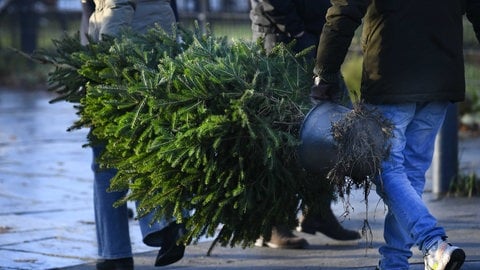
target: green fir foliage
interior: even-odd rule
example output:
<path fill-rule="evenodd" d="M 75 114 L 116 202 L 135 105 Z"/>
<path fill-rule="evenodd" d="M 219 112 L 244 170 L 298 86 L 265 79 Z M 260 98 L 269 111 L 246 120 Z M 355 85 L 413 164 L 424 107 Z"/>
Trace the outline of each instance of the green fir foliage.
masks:
<path fill-rule="evenodd" d="M 117 168 L 118 172 L 111 184 L 111 190 L 131 190 L 120 204 L 130 200 L 139 201 L 139 216 L 154 210 L 156 218 L 176 219 L 186 224 L 188 232 L 183 242 L 188 243 L 198 241 L 199 237 L 217 235 L 220 244 L 250 246 L 260 235 L 269 238 L 273 224 L 285 224 L 293 227 L 297 222 L 298 210 L 308 203 L 311 210 L 318 205 L 318 197 L 331 196 L 330 188 L 322 180 L 305 172 L 298 163 L 296 149 L 299 143 L 299 129 L 305 113 L 311 106 L 308 96 L 311 79 L 312 64 L 283 46 L 277 46 L 272 53 L 267 55 L 260 44 L 242 41 L 229 42 L 226 38 L 178 29 L 176 36 L 169 36 L 160 29 L 153 29 L 144 36 L 126 32 L 120 39 L 109 39 L 81 47 L 77 38 L 66 37 L 56 43 L 57 50 L 54 54 L 40 53 L 36 57 L 56 66 L 55 70 L 50 76 L 51 89 L 60 95 L 55 101 L 64 100 L 78 105 L 80 118 L 73 128 L 87 127 L 91 129 L 90 144 L 102 144 L 107 146 L 99 163 L 105 168 Z"/>

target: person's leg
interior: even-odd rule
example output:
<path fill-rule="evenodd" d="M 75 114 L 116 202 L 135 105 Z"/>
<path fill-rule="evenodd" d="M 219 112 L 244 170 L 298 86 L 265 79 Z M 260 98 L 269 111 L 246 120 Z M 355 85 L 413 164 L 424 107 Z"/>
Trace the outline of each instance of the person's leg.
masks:
<path fill-rule="evenodd" d="M 331 187 L 328 191 L 322 191 L 319 195 L 315 202 L 316 210 L 315 212 L 310 212 L 308 206 L 302 214 L 299 221 L 299 226 L 297 227 L 297 231 L 312 234 L 319 232 L 333 239 L 343 241 L 356 240 L 361 238 L 360 232 L 353 230 L 349 230 L 343 227 L 332 210 L 333 192 Z"/>
<path fill-rule="evenodd" d="M 380 264 L 381 269 L 409 269 L 408 259 L 412 254 L 410 250 L 413 244 L 417 244 L 421 248 L 426 247 L 446 235 L 444 229 L 436 226 L 437 221 L 429 212 L 421 197 L 425 181 L 425 172 L 430 165 L 434 147 L 435 137 L 443 121 L 447 103 L 434 103 L 420 104 L 411 103 L 399 105 L 389 105 L 377 106 L 383 113 L 395 126 L 390 158 L 382 165 L 382 174 L 376 183 L 378 191 L 389 208 L 385 221 L 385 227 L 384 236 L 386 244 L 379 249 L 382 256 Z"/>
<path fill-rule="evenodd" d="M 101 169 L 95 160 L 103 152 L 103 147 L 93 147 L 94 160 L 92 166 L 94 173 L 94 203 L 95 219 L 98 247 L 98 253 L 101 258 L 106 259 L 115 259 L 132 257 L 131 245 L 129 231 L 127 206 L 125 204 L 118 207 L 113 207 L 113 204 L 124 196 L 127 192 L 106 192 L 109 187 L 111 178 L 116 174 L 116 170 L 112 169 Z"/>
<path fill-rule="evenodd" d="M 385 217 L 384 228 L 384 234 L 385 244 L 379 248 L 379 252 L 381 255 L 381 259 L 379 265 L 381 270 L 388 269 L 409 269 L 408 263 L 408 259 L 412 256 L 411 248 L 413 245 L 413 240 L 404 229 L 400 226 L 398 221 L 392 211 L 388 210 Z"/>
<path fill-rule="evenodd" d="M 181 244 L 177 244 L 177 242 L 186 232 L 184 224 L 179 224 L 175 221 L 167 221 L 166 219 L 154 220 L 154 213 L 152 212 L 139 219 L 139 222 L 143 238 L 143 241 L 146 245 L 154 247 L 160 247 L 160 248 L 155 261 L 155 266 L 165 266 L 174 263 L 183 258 L 185 250 L 185 245 Z M 185 210 L 184 216 L 188 218 L 188 214 Z"/>
<path fill-rule="evenodd" d="M 154 247 L 158 247 L 162 246 L 165 235 L 165 228 L 171 223 L 163 219 L 159 221 L 153 221 L 154 216 L 153 212 L 144 216 L 139 219 L 139 223 L 143 239 L 144 244 Z"/>
<path fill-rule="evenodd" d="M 423 195 L 426 179 L 426 173 L 432 162 L 436 136 L 443 123 L 448 105 L 448 102 L 435 102 L 433 103 L 428 103 L 423 106 L 417 106 L 416 116 L 411 122 L 406 132 L 407 143 L 404 150 L 404 162 L 405 172 L 409 179 L 412 186 L 416 191 L 419 196 Z M 430 133 L 428 130 L 430 127 Z"/>

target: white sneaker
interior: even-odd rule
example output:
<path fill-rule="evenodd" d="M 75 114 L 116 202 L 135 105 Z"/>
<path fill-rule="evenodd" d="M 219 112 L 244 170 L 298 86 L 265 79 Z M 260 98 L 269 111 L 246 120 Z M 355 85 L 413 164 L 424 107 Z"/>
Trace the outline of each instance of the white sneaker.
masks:
<path fill-rule="evenodd" d="M 433 247 L 428 250 L 424 257 L 425 270 L 457 270 L 461 267 L 465 260 L 465 252 L 461 249 L 459 247 L 453 246 L 449 243 L 440 239 Z"/>

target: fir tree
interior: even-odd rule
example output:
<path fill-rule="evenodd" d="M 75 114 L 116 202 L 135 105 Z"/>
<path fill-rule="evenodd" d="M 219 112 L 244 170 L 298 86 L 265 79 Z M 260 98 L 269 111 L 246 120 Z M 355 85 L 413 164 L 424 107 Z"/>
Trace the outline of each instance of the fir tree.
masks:
<path fill-rule="evenodd" d="M 318 206 L 318 196 L 332 196 L 330 185 L 305 171 L 298 163 L 296 149 L 299 143 L 299 129 L 305 113 L 310 107 L 308 96 L 311 80 L 312 63 L 292 53 L 288 46 L 278 45 L 271 54 L 266 54 L 261 44 L 243 41 L 229 42 L 226 38 L 180 30 L 184 43 L 178 43 L 175 35 L 169 36 L 160 29 L 153 29 L 144 35 L 126 33 L 120 37 L 81 47 L 77 38 L 66 37 L 56 43 L 57 51 L 53 53 L 41 52 L 36 57 L 56 66 L 50 77 L 51 89 L 60 95 L 55 101 L 63 100 L 77 105 L 80 118 L 72 128 L 90 127 L 90 144 L 101 143 L 107 145 L 100 162 L 103 167 L 119 169 L 111 184 L 111 190 L 131 189 L 121 203 L 131 200 L 139 201 L 139 216 L 154 210 L 156 218 L 164 217 L 185 223 L 188 231 L 184 243 L 194 242 L 204 235 L 213 236 L 219 227 L 218 240 L 222 245 L 251 245 L 260 235 L 269 238 L 273 224 L 296 225 L 298 210 L 307 205 L 311 208 Z"/>

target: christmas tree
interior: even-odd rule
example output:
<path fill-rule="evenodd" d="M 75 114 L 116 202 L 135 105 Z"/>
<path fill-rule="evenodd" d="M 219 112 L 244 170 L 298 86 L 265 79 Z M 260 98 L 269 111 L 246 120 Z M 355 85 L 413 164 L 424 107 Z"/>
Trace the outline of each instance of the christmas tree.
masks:
<path fill-rule="evenodd" d="M 185 224 L 188 232 L 183 240 L 186 244 L 197 241 L 200 237 L 217 235 L 217 240 L 223 245 L 250 246 L 259 236 L 270 237 L 272 225 L 283 224 L 293 227 L 297 224 L 298 211 L 308 205 L 313 212 L 321 197 L 333 196 L 331 185 L 322 178 L 308 173 L 299 164 L 296 150 L 299 144 L 299 129 L 304 116 L 311 106 L 308 96 L 311 83 L 313 61 L 307 61 L 302 53 L 294 55 L 288 45 L 279 45 L 268 55 L 260 43 L 239 40 L 230 41 L 223 37 L 182 30 L 171 36 L 156 28 L 143 35 L 126 32 L 119 38 L 107 38 L 100 42 L 81 46 L 78 37 L 67 37 L 55 42 L 56 52 L 40 52 L 34 57 L 56 67 L 50 75 L 50 90 L 59 94 L 52 102 L 63 101 L 74 103 L 78 110 L 79 120 L 69 129 L 90 128 L 89 144 L 104 144 L 106 148 L 99 162 L 104 168 L 115 168 L 119 171 L 110 184 L 112 190 L 131 190 L 119 204 L 130 200 L 139 201 L 138 212 L 140 216 L 153 211 L 156 218 L 175 219 Z M 179 34 L 183 42 L 177 42 Z"/>

